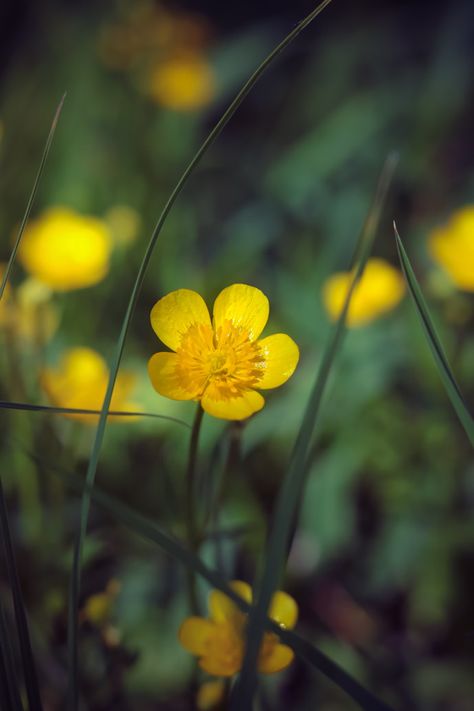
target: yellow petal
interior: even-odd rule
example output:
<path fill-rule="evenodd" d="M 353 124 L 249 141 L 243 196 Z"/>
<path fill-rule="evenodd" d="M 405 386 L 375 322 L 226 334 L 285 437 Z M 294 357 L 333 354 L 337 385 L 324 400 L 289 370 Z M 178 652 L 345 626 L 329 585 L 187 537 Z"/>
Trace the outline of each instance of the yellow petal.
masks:
<path fill-rule="evenodd" d="M 198 617 L 190 617 L 183 622 L 178 633 L 178 637 L 180 642 L 185 649 L 195 655 L 201 655 L 205 653 L 207 649 L 209 641 L 215 631 L 215 627 L 214 623 L 206 619 Z"/>
<path fill-rule="evenodd" d="M 166 295 L 155 304 L 151 312 L 151 325 L 159 339 L 167 346 L 173 350 L 177 350 L 180 345 L 182 336 L 186 333 L 190 326 L 196 324 L 202 324 L 210 327 L 211 323 L 208 309 L 202 297 L 196 292 L 186 289 L 179 289 Z"/>
<path fill-rule="evenodd" d="M 278 591 L 273 595 L 269 611 L 269 616 L 279 624 L 291 630 L 295 625 L 298 617 L 298 606 L 294 599 L 286 593 L 282 591 Z"/>
<path fill-rule="evenodd" d="M 292 661 L 294 657 L 294 653 L 288 646 L 281 644 L 276 644 L 271 652 L 263 658 L 259 660 L 258 667 L 259 672 L 267 674 L 278 672 L 287 667 Z"/>
<path fill-rule="evenodd" d="M 266 296 L 258 289 L 252 286 L 241 284 L 234 284 L 222 290 L 215 300 L 213 312 L 213 319 L 216 332 L 228 320 L 235 326 L 244 328 L 248 333 L 251 341 L 257 339 L 267 323 L 269 312 L 269 302 Z"/>
<path fill-rule="evenodd" d="M 299 349 L 295 342 L 286 334 L 276 334 L 258 341 L 258 345 L 261 350 L 265 360 L 265 364 L 262 377 L 258 382 L 258 389 L 264 389 L 274 388 L 281 385 L 289 379 L 293 373 L 297 365 L 299 358 Z"/>
<path fill-rule="evenodd" d="M 240 670 L 241 664 L 241 659 L 233 660 L 229 662 L 224 660 L 224 658 L 216 656 L 211 656 L 207 657 L 202 657 L 199 661 L 199 667 L 209 674 L 214 676 L 227 677 L 233 676 Z"/>
<path fill-rule="evenodd" d="M 236 604 L 224 593 L 218 590 L 212 590 L 209 595 L 208 604 L 210 616 L 216 623 L 220 623 L 228 621 L 234 618 L 236 614 L 242 614 Z M 252 601 L 252 589 L 248 584 L 242 581 L 234 581 L 229 585 L 237 594 L 250 604 Z"/>
<path fill-rule="evenodd" d="M 194 399 L 198 393 L 194 391 L 190 391 L 183 387 L 182 380 L 179 376 L 176 369 L 178 361 L 178 356 L 174 353 L 160 352 L 153 355 L 148 362 L 148 371 L 150 379 L 155 390 L 161 395 L 176 400 L 187 400 Z"/>
<path fill-rule="evenodd" d="M 265 403 L 264 399 L 260 394 L 253 390 L 244 391 L 241 395 L 233 398 L 227 398 L 223 399 L 218 389 L 213 382 L 206 389 L 201 400 L 201 404 L 204 410 L 209 414 L 218 418 L 230 420 L 242 420 L 247 418 L 256 412 L 262 409 Z"/>

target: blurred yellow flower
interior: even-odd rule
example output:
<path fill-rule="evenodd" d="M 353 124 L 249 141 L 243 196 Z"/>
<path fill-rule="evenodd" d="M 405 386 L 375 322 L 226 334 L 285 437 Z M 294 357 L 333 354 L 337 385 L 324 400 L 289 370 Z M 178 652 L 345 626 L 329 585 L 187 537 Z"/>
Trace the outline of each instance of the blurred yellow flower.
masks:
<path fill-rule="evenodd" d="M 402 274 L 387 262 L 378 258 L 369 259 L 363 274 L 353 291 L 347 315 L 347 326 L 352 327 L 364 326 L 396 307 L 403 297 L 405 290 L 405 284 Z M 353 277 L 351 272 L 334 274 L 326 282 L 323 287 L 323 299 L 325 307 L 331 319 L 336 320 L 340 314 Z"/>
<path fill-rule="evenodd" d="M 111 579 L 108 583 L 104 591 L 92 595 L 88 597 L 81 612 L 81 619 L 86 620 L 92 624 L 99 627 L 104 625 L 109 622 L 116 600 L 121 588 L 120 582 L 115 579 Z"/>
<path fill-rule="evenodd" d="M 166 58 L 156 64 L 152 70 L 149 81 L 148 90 L 152 99 L 161 105 L 176 111 L 190 111 L 198 109 L 209 104 L 215 93 L 215 77 L 211 66 L 202 54 L 194 53 L 187 53 L 182 55 Z"/>
<path fill-rule="evenodd" d="M 101 281 L 108 272 L 111 247 L 110 233 L 107 226 L 103 221 L 93 217 L 81 215 L 71 209 L 63 207 L 54 207 L 48 209 L 38 218 L 27 225 L 20 246 L 18 255 L 24 269 L 44 284 L 57 291 L 68 291 L 93 285 Z"/>
<path fill-rule="evenodd" d="M 132 208 L 125 205 L 115 205 L 106 212 L 105 216 L 105 220 L 109 228 L 113 241 L 115 245 L 125 247 L 133 243 L 137 237 L 141 222 L 141 218 L 137 211 Z"/>
<path fill-rule="evenodd" d="M 225 682 L 218 680 L 214 680 L 203 683 L 198 690 L 196 704 L 199 711 L 211 711 L 222 704 L 225 695 L 226 687 Z"/>
<path fill-rule="evenodd" d="M 470 292 L 474 292 L 474 205 L 469 205 L 454 212 L 448 222 L 442 227 L 434 229 L 429 237 L 428 246 L 431 256 L 444 270 L 458 288 Z"/>
<path fill-rule="evenodd" d="M 209 618 L 191 617 L 184 621 L 179 631 L 179 640 L 184 648 L 199 658 L 199 666 L 211 675 L 222 677 L 231 677 L 241 669 L 245 645 L 245 632 L 247 617 L 225 594 L 215 589 L 209 595 Z M 258 671 L 267 674 L 279 672 L 288 666 L 293 659 L 294 653 L 288 646 L 280 643 L 277 635 L 267 632 L 264 636 L 258 657 Z M 298 607 L 293 598 L 279 590 L 273 596 L 268 615 L 284 628 L 290 629 L 295 626 L 298 614 Z M 229 586 L 248 603 L 252 603 L 252 591 L 249 585 L 241 581 L 233 581 Z"/>
<path fill-rule="evenodd" d="M 215 417 L 233 420 L 243 420 L 259 410 L 265 405 L 264 398 L 253 388 L 270 389 L 282 385 L 293 373 L 299 360 L 299 350 L 294 341 L 286 334 L 278 334 L 257 340 L 268 320 L 269 304 L 267 297 L 257 288 L 242 284 L 235 284 L 222 290 L 214 302 L 212 323 L 206 303 L 198 293 L 185 289 L 174 291 L 159 300 L 151 310 L 151 324 L 159 339 L 175 353 L 159 352 L 151 357 L 148 366 L 151 382 L 159 394 L 175 400 L 200 400 L 204 410 Z"/>
<path fill-rule="evenodd" d="M 63 354 L 58 366 L 54 368 L 44 368 L 40 375 L 40 384 L 50 400 L 57 407 L 81 409 L 100 410 L 104 399 L 109 376 L 108 368 L 103 358 L 92 349 L 79 347 L 70 349 Z M 120 411 L 132 411 L 138 408 L 136 404 L 127 400 L 135 382 L 135 375 L 126 372 L 118 374 L 113 394 L 110 409 Z M 80 414 L 68 414 L 63 416 L 90 424 L 96 424 L 98 415 Z M 111 420 L 124 421 L 124 418 L 111 416 Z"/>
<path fill-rule="evenodd" d="M 104 62 L 112 68 L 125 71 L 138 68 L 156 61 L 173 52 L 184 50 L 194 52 L 202 50 L 208 45 L 211 31 L 207 18 L 198 14 L 179 11 L 164 6 L 160 3 L 147 0 L 134 0 L 117 21 L 104 27 L 99 36 L 99 52 Z"/>

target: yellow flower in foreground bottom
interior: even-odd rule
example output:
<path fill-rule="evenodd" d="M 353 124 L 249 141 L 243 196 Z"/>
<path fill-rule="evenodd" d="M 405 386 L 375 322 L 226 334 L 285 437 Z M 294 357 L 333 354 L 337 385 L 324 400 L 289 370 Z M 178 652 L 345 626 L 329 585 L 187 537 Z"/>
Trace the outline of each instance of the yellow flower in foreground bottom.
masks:
<path fill-rule="evenodd" d="M 101 220 L 93 217 L 81 215 L 66 207 L 55 207 L 47 210 L 38 218 L 30 223 L 26 228 L 20 246 L 18 255 L 24 269 L 39 280 L 56 291 L 67 291 L 90 286 L 100 282 L 108 272 L 111 247 L 111 239 L 107 225 Z"/>
<path fill-rule="evenodd" d="M 191 617 L 185 620 L 179 631 L 179 640 L 186 650 L 199 657 L 199 665 L 205 671 L 215 676 L 229 677 L 237 673 L 241 668 L 245 646 L 245 631 L 247 616 L 222 592 L 213 589 L 209 597 L 209 618 Z M 290 664 L 294 656 L 293 651 L 287 646 L 280 643 L 277 634 L 265 633 L 258 659 L 258 671 L 262 673 L 272 673 L 279 672 Z M 268 615 L 284 628 L 292 629 L 297 622 L 298 610 L 296 602 L 287 594 L 278 590 L 273 596 Z M 230 586 L 234 591 L 248 603 L 252 603 L 252 592 L 249 585 L 241 581 L 233 581 Z"/>
<path fill-rule="evenodd" d="M 447 224 L 443 227 L 433 230 L 429 238 L 428 246 L 432 257 L 449 275 L 456 286 L 462 290 L 474 292 L 474 204 L 454 212 Z"/>
<path fill-rule="evenodd" d="M 186 111 L 198 109 L 208 104 L 212 99 L 215 92 L 215 78 L 210 64 L 199 54 L 187 55 L 172 57 L 159 63 L 152 72 L 149 82 L 149 92 L 152 98 L 165 107 L 178 111 Z"/>
<path fill-rule="evenodd" d="M 57 368 L 44 368 L 40 376 L 40 384 L 50 400 L 55 406 L 67 408 L 101 410 L 108 382 L 109 372 L 106 363 L 100 355 L 91 349 L 85 348 L 74 348 L 69 350 L 63 355 Z M 110 410 L 133 411 L 138 406 L 127 399 L 134 385 L 135 377 L 129 373 L 119 373 L 117 379 L 112 398 Z M 96 423 L 98 415 L 70 414 L 65 416 L 91 424 Z M 108 419 L 123 420 L 123 418 L 112 417 Z"/>
<path fill-rule="evenodd" d="M 245 419 L 265 406 L 264 398 L 253 388 L 268 389 L 280 386 L 294 373 L 299 357 L 298 347 L 290 337 L 284 334 L 277 334 L 257 341 L 268 320 L 269 304 L 267 297 L 257 288 L 242 284 L 235 284 L 224 289 L 215 300 L 212 323 L 206 303 L 198 293 L 185 289 L 171 292 L 156 303 L 151 312 L 151 324 L 160 341 L 176 352 L 160 352 L 151 357 L 148 368 L 153 387 L 162 395 L 175 400 L 200 400 L 204 410 L 215 417 L 236 420 Z"/>
<path fill-rule="evenodd" d="M 373 258 L 368 261 L 361 279 L 353 291 L 347 315 L 347 325 L 351 327 L 362 326 L 376 319 L 397 306 L 405 293 L 405 284 L 401 273 L 387 262 L 381 259 Z M 336 273 L 327 280 L 323 288 L 323 298 L 326 309 L 332 320 L 336 320 L 340 314 L 353 277 L 352 273 Z"/>

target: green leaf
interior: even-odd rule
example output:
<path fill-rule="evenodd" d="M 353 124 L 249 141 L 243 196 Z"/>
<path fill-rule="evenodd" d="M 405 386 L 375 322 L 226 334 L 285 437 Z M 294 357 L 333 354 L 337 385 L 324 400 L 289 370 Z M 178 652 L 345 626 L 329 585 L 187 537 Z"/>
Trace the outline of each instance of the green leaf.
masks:
<path fill-rule="evenodd" d="M 81 502 L 80 523 L 75 545 L 72 571 L 69 594 L 68 623 L 68 645 L 70 672 L 68 697 L 71 710 L 78 711 L 78 648 L 77 644 L 78 626 L 78 606 L 81 577 L 81 567 L 82 549 L 87 527 L 91 493 L 94 483 L 113 391 L 122 356 L 129 327 L 146 271 L 165 220 L 188 179 L 206 152 L 233 116 L 240 105 L 266 70 L 279 55 L 320 13 L 332 0 L 324 0 L 304 18 L 264 60 L 244 85 L 200 147 L 183 172 L 165 205 L 152 234 L 140 266 L 131 294 L 118 338 L 116 350 L 110 369 L 109 380 L 99 420 L 86 476 L 86 482 Z"/>
<path fill-rule="evenodd" d="M 88 409 L 57 407 L 29 404 L 31 403 L 22 403 L 0 400 L 0 409 L 10 409 L 23 411 L 46 412 L 54 414 L 83 414 L 100 415 L 101 411 Z M 173 422 L 189 429 L 190 425 L 182 420 L 173 417 L 153 413 L 141 412 L 115 411 L 111 410 L 108 414 L 115 417 L 142 417 L 162 419 Z"/>
<path fill-rule="evenodd" d="M 342 345 L 346 316 L 352 294 L 371 251 L 381 213 L 397 160 L 396 155 L 390 155 L 386 160 L 377 185 L 374 198 L 358 239 L 352 263 L 353 276 L 343 309 L 325 349 L 307 405 L 286 473 L 278 495 L 268 546 L 265 552 L 263 572 L 256 599 L 256 603 L 250 613 L 247 631 L 247 643 L 241 673 L 232 693 L 230 708 L 234 711 L 252 707 L 252 700 L 257 684 L 257 661 L 264 631 L 267 613 L 273 593 L 278 587 L 291 543 L 291 534 L 298 517 L 298 511 L 309 469 L 311 444 L 324 393 L 333 364 Z"/>
<path fill-rule="evenodd" d="M 394 229 L 396 242 L 401 265 L 407 282 L 408 288 L 429 345 L 446 391 L 456 413 L 472 445 L 474 446 L 474 422 L 449 363 L 420 287 L 394 222 Z"/>

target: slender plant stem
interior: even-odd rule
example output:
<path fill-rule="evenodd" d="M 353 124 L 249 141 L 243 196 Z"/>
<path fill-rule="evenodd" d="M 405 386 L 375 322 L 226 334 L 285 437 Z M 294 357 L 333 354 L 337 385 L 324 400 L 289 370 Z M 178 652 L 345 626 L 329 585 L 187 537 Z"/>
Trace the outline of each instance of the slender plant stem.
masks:
<path fill-rule="evenodd" d="M 199 543 L 197 527 L 196 506 L 196 469 L 199 438 L 204 411 L 199 403 L 197 408 L 191 433 L 186 476 L 185 507 L 187 543 L 194 554 L 197 550 Z M 188 572 L 188 579 L 189 601 L 192 614 L 198 614 L 199 609 L 196 591 L 196 581 L 194 572 L 189 567 Z"/>

